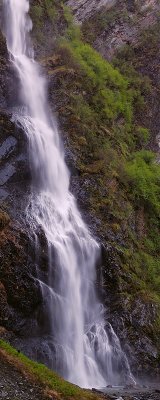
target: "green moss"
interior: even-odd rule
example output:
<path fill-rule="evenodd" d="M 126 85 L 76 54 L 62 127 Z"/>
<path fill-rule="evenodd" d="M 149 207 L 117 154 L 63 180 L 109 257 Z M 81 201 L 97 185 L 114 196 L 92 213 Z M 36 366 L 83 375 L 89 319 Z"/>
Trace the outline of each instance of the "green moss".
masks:
<path fill-rule="evenodd" d="M 135 135 L 137 138 L 138 144 L 139 142 L 141 146 L 148 144 L 150 136 L 150 133 L 148 129 L 140 126 L 138 126 L 136 130 Z"/>
<path fill-rule="evenodd" d="M 142 204 L 148 209 L 149 213 L 155 213 L 160 216 L 160 166 L 156 163 L 155 154 L 150 151 L 145 150 L 141 150 L 141 151 L 133 154 L 130 161 L 127 162 L 125 167 L 126 173 L 126 181 L 128 177 L 128 181 L 127 183 L 130 187 L 130 191 L 136 204 Z"/>

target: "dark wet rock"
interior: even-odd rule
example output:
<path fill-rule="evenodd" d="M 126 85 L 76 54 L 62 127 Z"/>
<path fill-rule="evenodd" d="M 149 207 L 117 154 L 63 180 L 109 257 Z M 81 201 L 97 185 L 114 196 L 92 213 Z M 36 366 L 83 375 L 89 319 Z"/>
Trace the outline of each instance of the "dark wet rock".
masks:
<path fill-rule="evenodd" d="M 0 175 L 0 186 L 2 186 L 8 182 L 10 178 L 14 175 L 15 171 L 16 171 L 14 166 L 10 164 L 6 164 L 2 170 L 1 168 Z"/>
<path fill-rule="evenodd" d="M 93 393 L 102 394 L 102 391 L 98 390 L 99 389 L 92 388 L 92 391 Z"/>
<path fill-rule="evenodd" d="M 135 12 L 136 6 L 136 0 L 127 0 L 127 10 L 131 12 Z"/>
<path fill-rule="evenodd" d="M 1 188 L 0 189 L 0 198 L 2 202 L 9 196 L 9 193 L 5 190 Z"/>
<path fill-rule="evenodd" d="M 158 382 L 148 384 L 148 387 L 144 387 L 144 385 L 140 385 L 138 384 L 132 387 L 131 386 L 123 387 L 104 388 L 103 390 L 104 394 L 106 393 L 109 398 L 111 398 L 126 400 L 159 400 L 159 382 L 157 381 Z"/>
<path fill-rule="evenodd" d="M 3 229 L 1 236 L 0 269 L 1 289 L 2 287 L 1 296 L 1 314 L 0 325 L 4 326 L 7 330 L 12 330 L 16 333 L 23 334 L 31 333 L 31 325 L 29 322 L 29 328 L 26 329 L 27 320 L 31 321 L 41 301 L 41 294 L 39 284 L 34 278 L 36 275 L 35 267 L 33 263 L 32 256 L 33 252 L 31 248 L 29 250 L 29 241 L 26 233 L 17 224 L 17 229 L 11 225 Z"/>
<path fill-rule="evenodd" d="M 43 309 L 41 288 L 37 278 L 36 259 L 35 244 L 29 228 L 26 223 L 25 209 L 28 201 L 30 191 L 31 177 L 28 160 L 27 141 L 24 132 L 11 121 L 11 115 L 3 111 L 0 114 L 0 141 L 2 158 L 0 168 L 0 176 L 1 180 L 0 197 L 1 206 L 0 215 L 0 283 L 1 287 L 0 300 L 0 325 L 6 329 L 5 338 L 13 342 L 16 337 L 26 338 L 41 335 L 44 329 L 44 321 L 47 322 L 46 313 Z M 39 268 L 47 270 L 47 255 L 43 253 L 45 240 L 43 233 L 38 231 L 38 236 L 43 248 L 39 256 Z M 10 218 L 9 225 L 5 223 L 6 208 Z M 26 352 L 30 344 L 27 339 Z M 24 345 L 21 348 L 22 351 Z"/>
<path fill-rule="evenodd" d="M 2 95 L 0 98 L 0 156 L 1 160 L 0 165 L 0 201 L 1 205 L 0 214 L 0 313 L 0 325 L 6 329 L 6 336 L 10 335 L 27 336 L 37 333 L 37 314 L 41 306 L 42 300 L 40 286 L 36 278 L 35 249 L 25 219 L 25 209 L 28 202 L 28 198 L 30 191 L 31 176 L 28 159 L 27 142 L 26 136 L 22 129 L 15 124 L 12 119 L 10 108 L 17 100 L 17 79 L 14 78 L 13 70 L 9 65 L 5 42 L 0 35 L 1 50 L 0 61 L 0 83 Z M 5 103 L 3 100 L 4 95 Z"/>
<path fill-rule="evenodd" d="M 0 202 L 2 207 L 7 205 L 9 211 L 16 219 L 21 217 L 25 209 L 25 204 L 27 204 L 27 191 L 29 195 L 29 184 L 31 181 L 31 177 L 28 159 L 27 144 L 27 140 L 23 131 L 11 121 L 11 114 L 9 114 L 5 111 L 0 111 L 0 152 L 1 156 L 0 175 Z"/>
<path fill-rule="evenodd" d="M 17 142 L 16 138 L 15 138 L 11 136 L 9 137 L 4 141 L 0 147 L 0 158 L 7 158 L 14 150 L 17 143 Z"/>

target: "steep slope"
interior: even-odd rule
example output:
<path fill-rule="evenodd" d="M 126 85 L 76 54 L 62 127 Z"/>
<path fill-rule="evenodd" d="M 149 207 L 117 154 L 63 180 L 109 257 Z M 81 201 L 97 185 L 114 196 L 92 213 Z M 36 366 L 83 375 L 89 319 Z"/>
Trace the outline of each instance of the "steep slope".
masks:
<path fill-rule="evenodd" d="M 159 232 L 159 168 L 155 163 L 154 155 L 149 149 L 157 149 L 155 138 L 159 130 L 159 92 L 157 74 L 159 63 L 158 15 L 156 2 L 152 2 L 152 11 L 149 7 L 142 16 L 140 11 L 134 13 L 135 2 L 118 2 L 113 9 L 95 12 L 95 2 L 86 2 L 87 9 L 83 8 L 85 21 L 82 25 L 83 39 L 78 27 L 74 25 L 70 12 L 57 1 L 54 2 L 33 2 L 32 15 L 34 22 L 33 38 L 38 59 L 48 72 L 49 82 L 49 98 L 52 111 L 57 114 L 65 145 L 66 159 L 72 173 L 72 190 L 77 197 L 79 206 L 93 233 L 102 244 L 102 259 L 97 266 L 97 289 L 107 308 L 106 320 L 112 323 L 130 360 L 133 371 L 142 376 L 148 373 L 154 376 L 159 373 L 159 336 L 160 332 L 159 313 L 160 308 L 159 287 L 159 244 L 157 240 Z M 14 137 L 19 142 L 18 155 L 9 151 L 16 145 L 12 138 L 9 144 L 9 149 L 2 162 L 15 166 L 14 174 L 7 175 L 7 180 L 1 185 L 3 193 L 8 191 L 8 197 L 2 198 L 2 221 L 1 225 L 3 242 L 2 251 L 2 313 L 1 323 L 10 333 L 8 337 L 19 347 L 40 360 L 46 361 L 45 349 L 41 347 L 41 337 L 46 334 L 45 317 L 40 290 L 32 276 L 36 276 L 34 245 L 30 241 L 20 204 L 27 201 L 25 185 L 30 190 L 30 174 L 23 171 L 28 171 L 28 160 L 19 166 L 21 151 L 26 145 L 20 132 L 15 136 L 17 130 L 6 115 L 1 120 L 1 132 L 6 131 L 5 136 L 1 135 L 2 149 L 5 147 L 8 136 Z M 9 71 L 3 66 L 7 63 L 4 41 L 1 62 L 1 77 L 3 93 L 2 101 L 3 113 L 13 104 L 15 93 L 11 91 L 14 81 Z M 46 242 L 41 230 L 39 234 L 41 242 L 39 266 L 45 274 L 47 270 L 47 260 L 45 250 Z M 114 56 L 111 64 L 105 61 L 88 45 L 84 45 L 84 40 L 94 45 L 105 57 L 110 59 Z M 23 184 L 16 186 L 19 181 L 19 170 L 22 171 Z M 154 27 L 149 31 L 145 29 L 151 21 Z M 11 216 L 11 223 L 5 215 L 6 210 Z M 127 43 L 127 48 L 119 49 L 123 43 Z M 94 14 L 90 13 L 90 6 L 94 6 Z M 139 25 L 144 33 L 139 36 Z M 20 229 L 19 218 L 23 221 Z M 19 248 L 23 249 L 19 258 Z M 120 18 L 116 16 L 123 10 Z M 13 195 L 18 189 L 18 196 Z M 31 339 L 28 343 L 28 334 Z"/>
<path fill-rule="evenodd" d="M 129 1 L 119 1 L 108 10 L 105 6 L 93 14 L 95 15 L 90 14 L 86 21 L 82 21 L 84 32 L 86 31 L 86 35 L 88 39 L 92 44 L 106 59 L 112 59 L 116 51 L 126 44 L 131 44 L 136 45 L 139 41 L 142 32 L 146 29 L 154 25 L 159 17 L 160 4 L 157 0 L 150 1 L 146 0 L 134 1 Z"/>
<path fill-rule="evenodd" d="M 107 395 L 93 393 L 92 391 L 83 390 L 76 386 L 64 381 L 64 380 L 54 373 L 49 370 L 44 366 L 30 360 L 18 351 L 13 348 L 3 341 L 0 341 L 0 360 L 1 364 L 0 377 L 1 380 L 0 393 L 1 398 L 7 398 L 9 400 L 15 399 L 26 400 L 54 400 L 59 399 L 65 400 L 69 399 L 78 400 L 99 400 L 103 399 L 110 400 Z M 156 399 L 156 394 L 154 398 Z"/>

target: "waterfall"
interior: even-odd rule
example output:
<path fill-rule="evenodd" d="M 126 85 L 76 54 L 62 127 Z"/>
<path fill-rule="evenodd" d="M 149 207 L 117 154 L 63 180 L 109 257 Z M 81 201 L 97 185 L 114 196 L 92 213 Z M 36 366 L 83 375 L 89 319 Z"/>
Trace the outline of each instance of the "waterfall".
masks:
<path fill-rule="evenodd" d="M 111 384 L 120 383 L 122 372 L 131 377 L 130 370 L 127 359 L 122 350 L 118 339 L 110 324 L 106 324 L 104 317 L 104 309 L 97 297 L 95 289 L 96 269 L 96 263 L 100 251 L 99 246 L 91 235 L 78 210 L 75 199 L 69 189 L 70 175 L 66 165 L 56 123 L 50 115 L 46 93 L 46 82 L 37 63 L 34 59 L 34 54 L 29 37 L 29 33 L 32 28 L 32 24 L 29 14 L 29 0 L 4 0 L 5 32 L 10 60 L 17 73 L 20 89 L 21 106 L 15 116 L 16 122 L 20 124 L 28 138 L 31 167 L 33 177 L 32 194 L 27 209 L 27 217 L 35 234 L 37 225 L 41 227 L 46 237 L 48 249 L 48 274 L 46 280 L 39 278 L 44 302 L 47 308 L 48 318 L 50 325 L 50 341 L 48 345 L 50 357 L 54 359 L 53 366 L 59 372 L 69 381 L 84 387 L 101 387 Z"/>

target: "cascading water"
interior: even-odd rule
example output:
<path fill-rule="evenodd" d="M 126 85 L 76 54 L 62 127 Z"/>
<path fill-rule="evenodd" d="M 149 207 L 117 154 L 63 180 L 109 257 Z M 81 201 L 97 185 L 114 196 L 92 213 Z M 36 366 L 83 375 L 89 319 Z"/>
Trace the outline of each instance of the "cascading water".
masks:
<path fill-rule="evenodd" d="M 46 90 L 46 83 L 40 72 L 39 67 L 33 57 L 33 51 L 29 44 L 28 34 L 33 26 L 28 14 L 29 8 L 29 0 L 4 0 L 6 26 L 5 31 L 10 59 L 18 74 L 20 85 L 22 106 L 15 118 L 18 124 L 22 126 L 28 138 L 33 176 L 32 196 L 27 209 L 27 216 L 33 228 L 41 226 L 44 232 L 48 245 L 49 270 L 46 282 L 39 277 L 43 298 L 46 303 L 50 328 L 50 336 L 54 342 L 48 345 L 50 357 L 54 359 L 53 365 L 66 379 L 83 387 L 102 387 L 109 383 L 115 384 L 121 381 L 120 371 L 125 370 L 126 374 L 132 378 L 126 356 L 121 349 L 119 341 L 111 326 L 106 329 L 103 314 L 103 308 L 97 298 L 94 286 L 95 278 L 95 266 L 99 251 L 99 246 L 90 234 L 77 208 L 75 199 L 69 190 L 69 173 L 64 160 L 64 154 L 60 144 L 58 133 L 56 125 L 52 120 L 47 109 Z"/>

